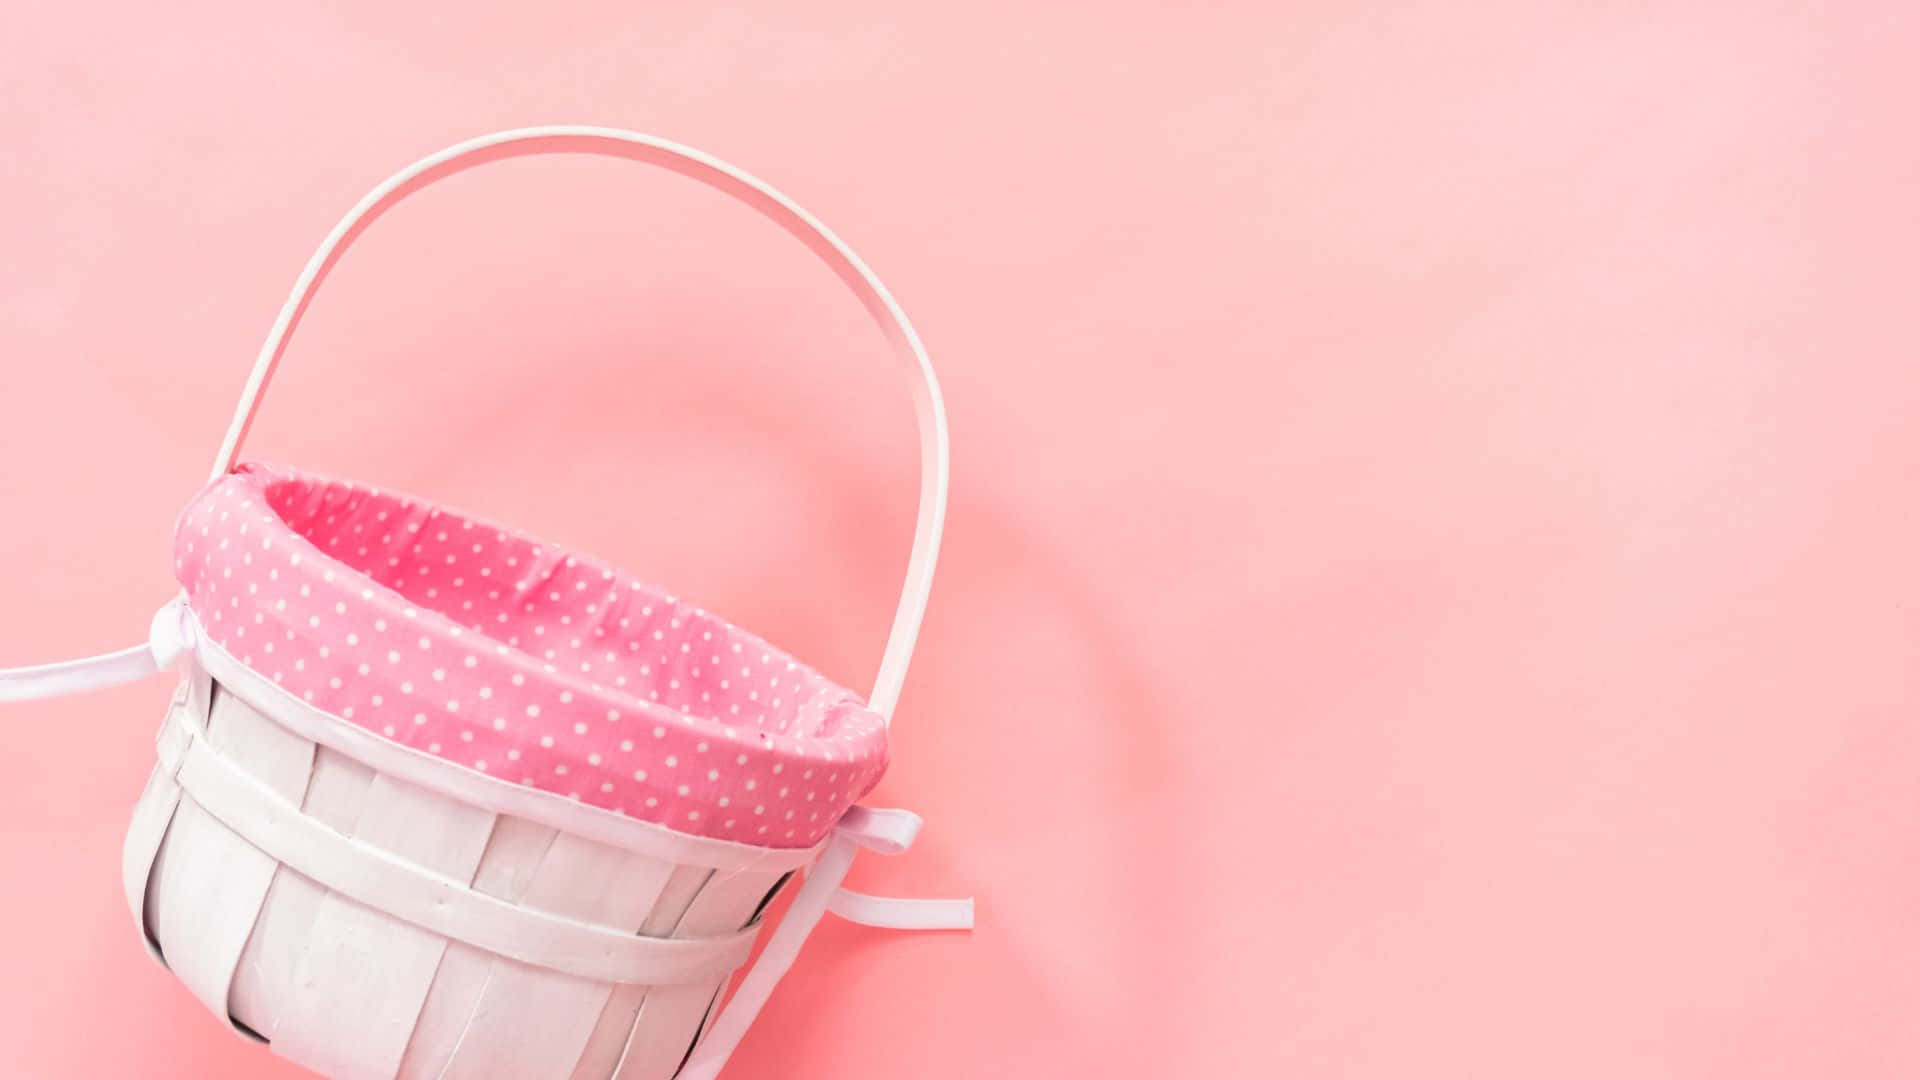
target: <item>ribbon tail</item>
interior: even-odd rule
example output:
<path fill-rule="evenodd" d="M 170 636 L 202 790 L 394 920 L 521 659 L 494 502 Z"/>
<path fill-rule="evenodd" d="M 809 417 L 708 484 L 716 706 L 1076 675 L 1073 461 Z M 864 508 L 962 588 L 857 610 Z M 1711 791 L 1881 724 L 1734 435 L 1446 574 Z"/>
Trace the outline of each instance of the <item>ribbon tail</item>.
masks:
<path fill-rule="evenodd" d="M 829 901 L 828 910 L 838 917 L 858 924 L 877 928 L 908 931 L 971 930 L 974 925 L 974 902 L 972 898 L 948 899 L 913 899 L 872 896 L 841 888 L 835 891 Z"/>
<path fill-rule="evenodd" d="M 191 647 L 182 618 L 182 603 L 175 601 L 162 607 L 153 618 L 147 642 L 106 654 L 50 664 L 0 670 L 0 703 L 37 700 L 109 688 L 137 681 L 172 666 Z"/>
<path fill-rule="evenodd" d="M 43 699 L 107 688 L 139 680 L 157 672 L 159 667 L 149 646 L 142 644 L 98 656 L 32 667 L 0 670 L 0 702 L 16 702 Z"/>

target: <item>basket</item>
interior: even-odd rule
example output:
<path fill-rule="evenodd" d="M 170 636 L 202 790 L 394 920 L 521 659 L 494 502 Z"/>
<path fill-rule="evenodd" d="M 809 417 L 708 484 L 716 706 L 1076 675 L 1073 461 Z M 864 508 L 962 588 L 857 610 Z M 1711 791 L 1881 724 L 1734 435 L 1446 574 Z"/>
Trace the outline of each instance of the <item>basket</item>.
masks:
<path fill-rule="evenodd" d="M 155 617 L 147 644 L 100 658 L 0 673 L 0 701 L 120 683 L 163 667 L 185 667 L 157 738 L 158 762 L 136 806 L 124 849 L 126 899 L 150 949 L 211 1012 L 282 1056 L 330 1077 L 656 1079 L 715 1076 L 825 910 L 879 927 L 946 928 L 972 925 L 970 901 L 882 901 L 838 888 L 858 848 L 904 851 L 920 824 L 912 814 L 856 806 L 886 766 L 885 730 L 912 652 L 937 552 L 946 489 L 947 437 L 936 381 L 911 326 L 870 270 L 816 220 L 760 181 L 703 154 L 648 136 L 601 128 L 534 128 L 479 138 L 427 158 L 386 181 L 348 214 L 308 264 L 264 346 L 206 486 L 178 520 L 175 565 L 184 593 Z M 914 374 L 923 448 L 922 499 L 907 579 L 874 693 L 865 701 L 757 637 L 613 567 L 419 499 L 277 467 L 236 464 L 249 424 L 311 293 L 358 233 L 403 197 L 450 173 L 506 156 L 584 151 L 661 165 L 733 193 L 808 243 L 860 296 Z M 799 874 L 806 880 L 726 1009 L 721 1001 L 755 946 L 765 911 Z"/>

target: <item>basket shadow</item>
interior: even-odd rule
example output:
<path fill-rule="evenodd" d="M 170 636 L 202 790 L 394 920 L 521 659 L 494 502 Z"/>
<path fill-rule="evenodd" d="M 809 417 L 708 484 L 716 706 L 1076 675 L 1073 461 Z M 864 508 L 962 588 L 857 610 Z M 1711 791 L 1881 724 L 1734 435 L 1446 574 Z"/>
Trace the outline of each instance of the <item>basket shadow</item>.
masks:
<path fill-rule="evenodd" d="M 859 984 L 937 949 L 928 1001 L 970 999 L 969 1024 L 993 1023 L 1011 1045 L 1072 1045 L 1075 1053 L 1123 1053 L 1126 1059 L 1073 1061 L 1084 1068 L 1141 1068 L 1176 1076 L 1179 1046 L 1165 1010 L 1182 996 L 1181 940 L 1160 944 L 1189 921 L 1190 892 L 1207 870 L 1175 832 L 1175 793 L 1184 790 L 1178 732 L 1159 688 L 1172 674 L 1156 671 L 1109 585 L 1084 579 L 1073 552 L 1045 544 L 1046 533 L 963 464 L 949 510 L 941 570 L 896 730 L 894 768 L 875 800 L 913 806 L 933 823 L 925 842 L 897 869 L 857 869 L 855 887 L 867 874 L 914 874 L 900 892 L 981 891 L 979 931 L 903 942 L 899 937 L 828 921 L 735 1059 L 745 1075 L 775 1075 L 817 1041 L 824 1051 L 859 1014 Z M 724 445 L 761 450 L 744 464 L 755 490 L 798 491 L 804 519 L 792 526 L 793 549 L 730 538 L 709 548 L 642 535 L 638 555 L 672 569 L 641 576 L 692 583 L 684 593 L 780 643 L 840 680 L 858 687 L 875 670 L 912 529 L 913 437 L 900 416 L 896 464 L 868 468 L 874 441 L 792 405 L 817 390 L 818 373 L 770 363 L 743 380 L 736 369 L 709 368 L 689 342 L 653 343 L 644 372 L 606 358 L 635 351 L 579 325 L 563 332 L 540 365 L 509 365 L 467 385 L 460 408 L 369 431 L 363 452 L 385 461 L 409 459 L 408 472 L 431 488 L 472 489 L 471 503 L 506 497 L 515 507 L 492 515 L 631 566 L 632 530 L 661 523 L 632 497 L 604 501 L 609 486 L 629 487 L 636 462 L 669 461 L 633 487 L 675 487 L 676 454 Z M 776 357 L 783 347 L 746 323 L 727 348 Z M 715 510 L 724 488 L 682 507 L 689 520 Z M 639 420 L 608 423 L 608 402 L 634 404 Z M 726 324 L 725 313 L 691 312 L 686 320 Z M 821 1023 L 821 1005 L 844 1013 L 844 1021 Z M 724 514 L 694 527 L 734 529 Z"/>
<path fill-rule="evenodd" d="M 1154 672 L 1099 584 L 1078 577 L 1072 553 L 1042 546 L 1014 515 L 968 491 L 952 507 L 948 553 L 895 737 L 896 765 L 872 801 L 913 806 L 930 820 L 928 839 L 912 854 L 911 884 L 893 890 L 927 896 L 979 891 L 979 925 L 971 940 L 948 935 L 901 936 L 829 920 L 767 1015 L 766 1031 L 743 1046 L 737 1058 L 749 1074 L 775 1074 L 794 1054 L 825 1053 L 856 1030 L 862 985 L 889 971 L 938 972 L 946 987 L 919 991 L 930 1017 L 961 1001 L 970 1026 L 998 1031 L 1007 1045 L 1071 1046 L 1074 1053 L 1116 1055 L 1060 1062 L 1092 1072 L 1179 1075 L 1179 1045 L 1166 1010 L 1182 996 L 1177 928 L 1188 924 L 1193 886 L 1205 873 L 1172 824 L 1182 768 Z M 888 891 L 872 878 L 901 875 L 887 863 L 872 859 L 856 873 L 855 887 Z M 993 688 L 989 674 L 1006 670 L 1009 650 L 1025 658 L 1017 686 Z M 816 1010 L 827 1001 L 848 1027 L 823 1026 Z M 1022 624 L 1018 641 L 1009 641 L 1009 621 Z"/>

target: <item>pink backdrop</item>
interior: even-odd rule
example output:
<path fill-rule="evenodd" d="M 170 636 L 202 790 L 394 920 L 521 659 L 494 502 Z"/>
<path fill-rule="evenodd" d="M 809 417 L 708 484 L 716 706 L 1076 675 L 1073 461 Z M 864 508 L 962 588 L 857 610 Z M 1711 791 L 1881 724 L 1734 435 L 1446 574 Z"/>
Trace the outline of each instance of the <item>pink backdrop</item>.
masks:
<path fill-rule="evenodd" d="M 1920 511 L 1920 333 L 1910 312 L 1920 176 L 1913 6 L 1693 4 L 1663 15 L 1497 2 L 1356 15 L 1347 4 L 1134 5 L 686 4 L 246 4 L 9 5 L 0 18 L 0 515 L 0 658 L 25 664 L 127 643 L 167 593 L 170 517 L 199 482 L 256 344 L 310 246 L 372 181 L 425 151 L 494 127 L 567 120 L 633 126 L 708 147 L 785 187 L 859 246 L 913 313 L 946 380 L 958 457 L 948 551 L 881 796 L 930 817 L 919 851 L 856 868 L 857 888 L 981 895 L 978 934 L 912 938 L 828 925 L 741 1052 L 740 1077 L 1909 1077 L 1920 1071 L 1920 725 Z M 611 557 L 736 617 L 858 685 L 872 675 L 910 529 L 912 423 L 876 333 L 795 243 L 702 190 L 612 162 L 517 162 L 457 179 L 385 220 L 334 278 L 293 349 L 252 448 L 258 455 L 428 493 Z M 144 956 L 119 898 L 117 850 L 167 688 L 159 682 L 0 714 L 13 769 L 0 793 L 0 1052 L 13 1076 L 284 1077 L 293 1071 L 226 1034 Z M 665 497 L 686 507 L 669 520 L 622 509 Z"/>

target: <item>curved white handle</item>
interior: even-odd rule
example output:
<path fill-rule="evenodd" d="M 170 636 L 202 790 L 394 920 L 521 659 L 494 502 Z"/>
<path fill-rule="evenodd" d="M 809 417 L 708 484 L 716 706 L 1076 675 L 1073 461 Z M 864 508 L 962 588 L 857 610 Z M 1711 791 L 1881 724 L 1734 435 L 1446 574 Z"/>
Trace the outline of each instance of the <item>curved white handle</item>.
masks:
<path fill-rule="evenodd" d="M 216 479 L 232 469 L 265 390 L 315 290 L 360 232 L 405 197 L 440 179 L 490 161 L 551 153 L 592 153 L 657 165 L 693 178 L 740 199 L 803 241 L 857 294 L 913 376 L 921 443 L 922 477 L 915 537 L 899 604 L 869 703 L 889 720 L 897 702 L 925 611 L 943 527 L 949 470 L 948 434 L 941 394 L 927 354 L 903 311 L 867 265 L 821 222 L 768 184 L 708 154 L 655 137 L 617 129 L 579 126 L 550 126 L 504 131 L 459 143 L 408 166 L 373 189 L 337 224 L 304 268 L 259 354 L 215 462 L 211 476 Z"/>

